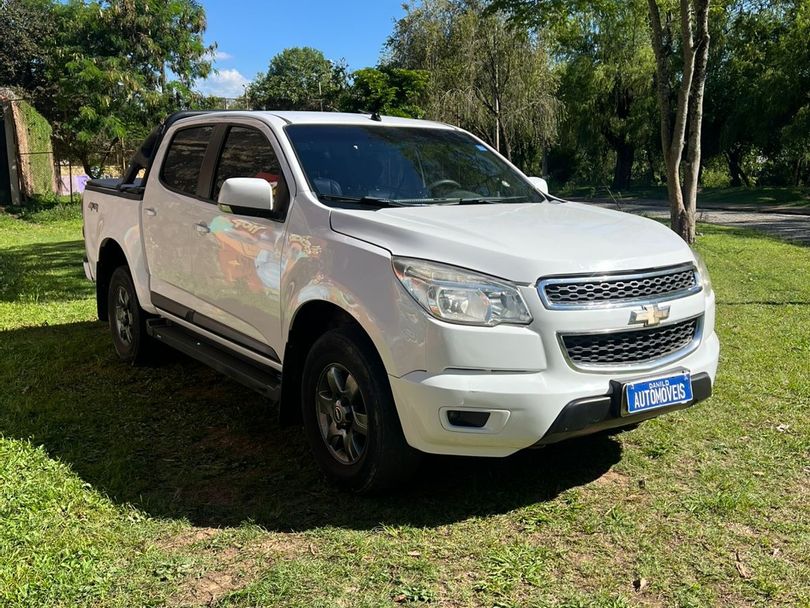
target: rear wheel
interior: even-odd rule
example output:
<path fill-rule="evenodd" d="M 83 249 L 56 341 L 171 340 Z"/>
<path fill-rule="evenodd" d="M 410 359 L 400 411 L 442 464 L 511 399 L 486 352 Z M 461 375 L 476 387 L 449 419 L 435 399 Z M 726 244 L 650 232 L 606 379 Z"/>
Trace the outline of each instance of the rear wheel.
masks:
<path fill-rule="evenodd" d="M 108 307 L 108 317 L 114 346 L 117 354 L 121 360 L 136 365 L 148 363 L 153 359 L 154 351 L 154 345 L 153 341 L 146 332 L 146 320 L 150 317 L 139 305 L 133 281 L 129 269 L 125 266 L 121 266 L 114 271 L 110 279 L 107 303 Z"/>
<path fill-rule="evenodd" d="M 302 381 L 302 414 L 306 433 L 317 462 L 331 480 L 342 486 L 358 492 L 371 492 L 389 487 L 407 479 L 418 463 L 420 454 L 408 445 L 402 432 L 385 370 L 375 350 L 362 333 L 352 328 L 339 328 L 328 332 L 315 342 L 306 358 Z"/>

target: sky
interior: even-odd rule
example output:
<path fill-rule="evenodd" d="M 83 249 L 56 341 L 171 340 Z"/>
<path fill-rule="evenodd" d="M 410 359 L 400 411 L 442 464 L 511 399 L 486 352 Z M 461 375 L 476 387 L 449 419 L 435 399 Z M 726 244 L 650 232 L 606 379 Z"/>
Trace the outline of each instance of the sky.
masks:
<path fill-rule="evenodd" d="M 378 64 L 384 43 L 392 31 L 394 22 L 405 14 L 401 0 L 224 0 L 203 0 L 208 25 L 205 37 L 207 44 L 218 43 L 214 64 L 218 73 L 198 83 L 200 90 L 206 94 L 227 97 L 237 97 L 243 95 L 243 87 L 261 71 L 266 71 L 270 59 L 285 48 L 297 46 L 309 46 L 320 49 L 329 60 L 345 60 L 351 70 Z"/>

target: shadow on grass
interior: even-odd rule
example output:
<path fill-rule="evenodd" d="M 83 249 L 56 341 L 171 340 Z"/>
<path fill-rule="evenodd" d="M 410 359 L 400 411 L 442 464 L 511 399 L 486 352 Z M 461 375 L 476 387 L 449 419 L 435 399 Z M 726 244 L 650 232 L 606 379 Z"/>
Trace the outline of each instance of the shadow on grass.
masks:
<path fill-rule="evenodd" d="M 93 284 L 86 280 L 82 267 L 82 259 L 84 251 L 83 240 L 42 243 L 0 249 L 0 301 L 18 301 L 23 297 L 40 302 L 85 298 L 95 292 Z"/>
<path fill-rule="evenodd" d="M 0 435 L 25 439 L 44 446 L 50 455 L 70 464 L 81 478 L 118 503 L 129 503 L 156 517 L 186 518 L 195 525 L 220 526 L 252 521 L 272 530 L 304 530 L 325 525 L 365 530 L 382 525 L 436 525 L 510 510 L 554 497 L 562 491 L 600 478 L 621 456 L 620 444 L 611 438 L 599 437 L 521 453 L 507 459 L 429 458 L 419 475 L 406 487 L 385 497 L 361 498 L 337 491 L 325 482 L 313 463 L 300 428 L 280 428 L 274 409 L 253 393 L 180 355 L 167 354 L 162 364 L 152 368 L 130 368 L 115 359 L 106 328 L 101 323 L 83 323 L 23 329 L 0 333 Z"/>

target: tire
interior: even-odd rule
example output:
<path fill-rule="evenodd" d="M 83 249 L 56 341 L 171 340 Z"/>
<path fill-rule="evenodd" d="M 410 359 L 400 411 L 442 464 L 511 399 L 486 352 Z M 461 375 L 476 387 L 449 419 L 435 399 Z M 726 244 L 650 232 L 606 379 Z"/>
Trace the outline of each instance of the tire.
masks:
<path fill-rule="evenodd" d="M 417 467 L 421 454 L 407 444 L 400 425 L 386 371 L 375 349 L 358 329 L 345 327 L 328 331 L 314 343 L 307 356 L 302 374 L 302 417 L 306 435 L 318 464 L 330 480 L 340 486 L 358 493 L 371 493 L 388 488 L 407 480 Z"/>
<path fill-rule="evenodd" d="M 151 317 L 140 307 L 132 278 L 129 269 L 125 266 L 120 266 L 113 273 L 110 280 L 107 300 L 109 324 L 116 353 L 122 361 L 135 365 L 143 365 L 154 361 L 155 342 L 148 335 L 146 331 L 146 320 Z"/>

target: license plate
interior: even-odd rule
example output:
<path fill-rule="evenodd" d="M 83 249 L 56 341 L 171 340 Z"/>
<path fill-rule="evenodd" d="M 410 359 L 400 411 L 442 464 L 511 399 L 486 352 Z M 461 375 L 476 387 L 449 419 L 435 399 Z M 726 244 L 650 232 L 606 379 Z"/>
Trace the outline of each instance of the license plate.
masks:
<path fill-rule="evenodd" d="M 685 371 L 671 376 L 634 382 L 625 385 L 625 392 L 626 414 L 631 415 L 663 407 L 689 402 L 693 399 L 690 372 Z"/>

